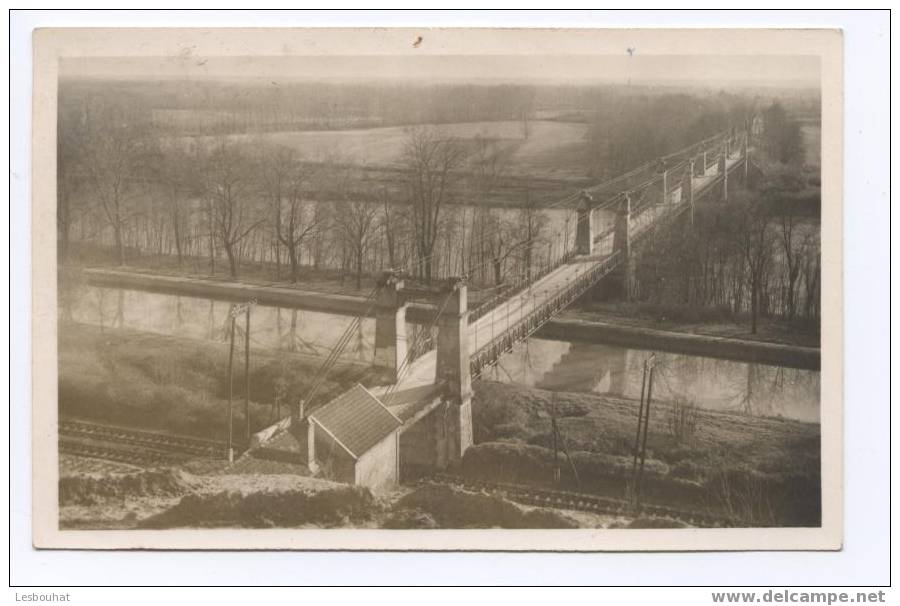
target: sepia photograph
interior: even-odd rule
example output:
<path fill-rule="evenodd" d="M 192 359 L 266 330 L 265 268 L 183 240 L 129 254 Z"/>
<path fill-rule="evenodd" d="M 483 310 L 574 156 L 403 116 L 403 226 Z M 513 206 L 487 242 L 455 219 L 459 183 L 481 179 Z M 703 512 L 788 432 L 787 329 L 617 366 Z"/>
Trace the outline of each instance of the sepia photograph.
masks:
<path fill-rule="evenodd" d="M 36 545 L 49 547 L 491 549 L 840 549 L 842 488 L 841 33 L 835 30 L 425 30 L 40 30 L 35 34 L 34 289 L 34 424 Z"/>

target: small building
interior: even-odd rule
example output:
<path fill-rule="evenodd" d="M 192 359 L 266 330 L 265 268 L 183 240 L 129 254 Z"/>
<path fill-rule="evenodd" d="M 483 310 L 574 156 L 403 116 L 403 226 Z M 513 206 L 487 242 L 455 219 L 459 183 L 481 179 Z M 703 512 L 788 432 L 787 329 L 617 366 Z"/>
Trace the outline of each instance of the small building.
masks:
<path fill-rule="evenodd" d="M 389 488 L 399 483 L 399 438 L 402 421 L 390 411 L 362 385 L 358 384 L 308 416 L 308 431 L 309 459 L 323 477 L 337 481 L 365 486 L 373 490 Z"/>

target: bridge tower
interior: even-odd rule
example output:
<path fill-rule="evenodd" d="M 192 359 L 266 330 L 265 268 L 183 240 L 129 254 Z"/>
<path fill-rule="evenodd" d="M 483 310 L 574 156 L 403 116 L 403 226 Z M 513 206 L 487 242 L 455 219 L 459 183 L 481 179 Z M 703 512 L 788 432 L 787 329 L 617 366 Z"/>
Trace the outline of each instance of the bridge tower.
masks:
<path fill-rule="evenodd" d="M 579 203 L 576 211 L 577 215 L 576 220 L 576 253 L 580 255 L 591 255 L 593 251 L 594 237 L 594 224 L 593 199 L 587 191 L 582 191 L 579 198 Z"/>
<path fill-rule="evenodd" d="M 444 386 L 446 395 L 443 413 L 443 426 L 438 428 L 438 454 L 437 467 L 443 468 L 457 464 L 465 452 L 473 443 L 472 414 L 471 404 L 472 396 L 468 334 L 469 314 L 467 306 L 467 287 L 463 278 L 453 278 L 450 282 L 450 293 L 446 304 L 438 319 L 437 357 L 435 382 Z"/>
<path fill-rule="evenodd" d="M 402 292 L 404 283 L 394 271 L 385 271 L 379 279 L 380 289 L 375 302 L 376 314 L 375 347 L 374 365 L 387 370 L 393 383 L 399 380 L 397 373 L 402 366 L 407 356 L 406 316 L 407 304 Z"/>
<path fill-rule="evenodd" d="M 707 159 L 707 151 L 703 151 L 701 155 L 700 153 L 699 160 L 700 160 L 696 168 L 696 172 L 695 176 L 700 177 L 706 176 Z"/>
<path fill-rule="evenodd" d="M 632 204 L 630 192 L 624 192 L 622 202 L 618 205 L 615 224 L 613 245 L 614 253 L 621 255 L 622 261 L 614 273 L 618 278 L 621 293 L 624 298 L 631 299 L 634 294 L 634 286 L 635 260 L 632 253 L 631 238 L 631 224 Z"/>
<path fill-rule="evenodd" d="M 660 197 L 659 204 L 668 204 L 668 169 L 664 161 L 661 166 L 660 179 Z"/>
<path fill-rule="evenodd" d="M 718 173 L 722 178 L 722 199 L 727 202 L 728 196 L 728 176 L 727 167 L 728 145 L 727 140 L 720 152 L 718 160 Z"/>
<path fill-rule="evenodd" d="M 745 184 L 747 183 L 749 174 L 749 164 L 750 160 L 749 147 L 749 133 L 744 133 L 741 139 L 741 153 L 743 165 L 742 167 L 743 175 L 743 180 Z"/>
<path fill-rule="evenodd" d="M 681 186 L 682 202 L 687 202 L 689 206 L 690 225 L 694 225 L 694 202 L 693 179 L 695 168 L 695 162 L 692 157 L 688 162 L 686 169 L 683 176 Z"/>

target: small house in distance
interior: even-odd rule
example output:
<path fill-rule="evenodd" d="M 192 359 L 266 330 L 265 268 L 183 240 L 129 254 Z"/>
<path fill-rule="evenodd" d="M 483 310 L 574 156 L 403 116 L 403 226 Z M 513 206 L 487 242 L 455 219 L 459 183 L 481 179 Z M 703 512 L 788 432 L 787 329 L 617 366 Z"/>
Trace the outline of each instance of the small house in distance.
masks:
<path fill-rule="evenodd" d="M 387 409 L 380 401 L 361 385 L 358 384 L 308 416 L 308 444 L 310 448 L 309 459 L 311 467 L 317 467 L 322 477 L 337 481 L 365 486 L 373 490 L 388 488 L 399 483 L 399 430 L 403 422 Z"/>

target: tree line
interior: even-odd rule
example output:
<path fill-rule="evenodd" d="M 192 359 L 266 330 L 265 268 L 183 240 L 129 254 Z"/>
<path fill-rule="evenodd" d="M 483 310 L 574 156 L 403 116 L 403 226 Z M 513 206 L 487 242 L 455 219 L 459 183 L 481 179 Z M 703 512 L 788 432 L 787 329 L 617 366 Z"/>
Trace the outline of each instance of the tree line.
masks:
<path fill-rule="evenodd" d="M 638 298 L 644 301 L 684 308 L 718 310 L 727 316 L 748 314 L 751 332 L 757 333 L 760 318 L 779 318 L 796 327 L 817 331 L 820 317 L 821 273 L 819 213 L 820 209 L 819 177 L 802 167 L 803 143 L 800 129 L 779 103 L 774 103 L 763 112 L 763 127 L 756 147 L 755 166 L 761 166 L 764 175 L 729 194 L 728 201 L 698 205 L 690 230 L 679 224 L 660 230 L 639 257 L 637 270 Z"/>
<path fill-rule="evenodd" d="M 397 162 L 397 173 L 388 180 L 386 172 L 348 163 L 338 156 L 309 158 L 261 140 L 239 143 L 224 137 L 175 137 L 152 116 L 153 94 L 86 94 L 61 95 L 58 118 L 58 233 L 60 262 L 69 262 L 71 241 L 94 243 L 111 248 L 115 264 L 124 265 L 152 255 L 163 263 L 166 258 L 179 268 L 238 277 L 256 264 L 271 268 L 269 276 L 298 282 L 305 270 L 338 272 L 341 280 L 352 276 L 359 287 L 364 276 L 387 268 L 400 268 L 429 284 L 436 278 L 465 274 L 474 282 L 495 286 L 529 275 L 563 255 L 573 244 L 574 219 L 571 208 L 547 210 L 532 199 L 525 184 L 516 208 L 492 208 L 485 204 L 509 175 L 512 151 L 500 141 L 483 138 L 463 139 L 448 136 L 439 125 L 409 125 Z M 611 166 L 630 168 L 695 141 L 726 123 L 718 112 L 697 112 L 688 100 L 680 100 L 664 113 L 693 127 L 675 131 L 665 139 L 629 147 L 627 141 L 640 141 L 645 126 L 625 104 L 601 103 L 600 108 L 617 107 L 624 112 L 615 140 L 622 147 L 604 160 Z M 511 90 L 517 100 L 523 93 L 514 87 L 498 87 L 489 105 L 498 106 Z M 647 111 L 645 122 L 653 121 L 659 102 L 637 101 L 633 104 Z M 744 118 L 737 109 L 731 119 Z"/>
<path fill-rule="evenodd" d="M 338 270 L 341 276 L 354 276 L 358 287 L 364 274 L 388 268 L 403 269 L 430 284 L 434 278 L 465 274 L 497 285 L 540 259 L 534 250 L 540 243 L 547 220 L 526 195 L 522 210 L 457 206 L 461 195 L 482 199 L 490 194 L 509 166 L 509 149 L 485 139 L 462 140 L 447 136 L 439 127 L 410 127 L 399 158 L 400 182 L 387 184 L 369 179 L 364 168 L 343 162 L 340 157 L 305 158 L 292 149 L 261 143 L 248 146 L 219 137 L 202 143 L 163 136 L 140 109 L 116 103 L 94 103 L 88 113 L 77 108 L 60 113 L 58 131 L 58 233 L 60 260 L 67 263 L 72 240 L 109 245 L 117 265 L 132 263 L 142 256 L 172 257 L 179 268 L 205 257 L 210 275 L 225 270 L 233 279 L 240 276 L 242 264 L 261 263 L 273 265 L 276 277 L 299 281 L 303 265 L 314 270 Z"/>
<path fill-rule="evenodd" d="M 192 136 L 257 133 L 287 130 L 324 130 L 424 124 L 509 120 L 521 120 L 534 110 L 535 87 L 513 84 L 478 85 L 474 84 L 353 83 L 305 82 L 238 82 L 195 80 L 189 81 L 61 80 L 59 96 L 66 104 L 74 106 L 92 105 L 99 99 L 114 99 L 118 103 L 142 108 L 157 128 L 163 133 Z"/>

